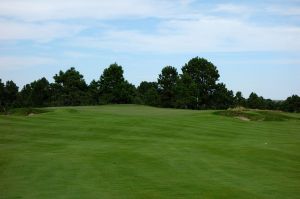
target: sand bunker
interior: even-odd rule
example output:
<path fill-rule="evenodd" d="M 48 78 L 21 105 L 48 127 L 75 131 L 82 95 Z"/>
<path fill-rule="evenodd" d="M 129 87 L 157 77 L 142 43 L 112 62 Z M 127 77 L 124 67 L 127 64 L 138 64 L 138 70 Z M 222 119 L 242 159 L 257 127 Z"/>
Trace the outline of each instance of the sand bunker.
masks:
<path fill-rule="evenodd" d="M 245 121 L 250 121 L 250 119 L 246 117 L 240 116 L 239 116 L 235 118 Z"/>

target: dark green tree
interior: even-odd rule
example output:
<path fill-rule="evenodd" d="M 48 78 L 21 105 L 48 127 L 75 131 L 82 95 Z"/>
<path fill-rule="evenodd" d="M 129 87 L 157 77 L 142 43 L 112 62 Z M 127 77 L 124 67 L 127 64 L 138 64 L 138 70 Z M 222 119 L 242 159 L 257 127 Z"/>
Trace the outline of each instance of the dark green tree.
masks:
<path fill-rule="evenodd" d="M 77 71 L 76 71 L 74 67 L 69 68 L 66 72 L 60 71 L 58 75 L 57 73 L 54 77 L 55 82 L 56 83 L 51 85 L 51 91 L 54 97 L 53 96 L 52 100 L 55 100 L 54 104 L 61 105 L 83 105 L 87 104 L 88 99 L 87 94 L 87 85 L 82 75 Z"/>
<path fill-rule="evenodd" d="M 99 82 L 100 86 L 100 103 L 104 104 L 111 103 L 115 103 L 119 104 L 124 103 L 132 103 L 134 100 L 136 94 L 135 87 L 131 84 L 130 84 L 124 79 L 122 66 L 120 66 L 116 63 L 112 64 L 107 68 L 104 71 L 100 78 Z"/>
<path fill-rule="evenodd" d="M 211 96 L 210 103 L 210 107 L 216 109 L 226 109 L 233 106 L 234 102 L 234 98 L 233 91 L 227 89 L 225 84 L 221 83 L 218 83 L 216 86 L 216 88 Z"/>
<path fill-rule="evenodd" d="M 0 112 L 6 111 L 5 110 L 4 106 L 5 108 L 5 100 L 4 91 L 5 87 L 4 82 L 3 84 L 1 78 L 0 81 Z"/>
<path fill-rule="evenodd" d="M 279 109 L 279 105 L 280 104 L 276 103 L 276 101 L 269 99 L 264 99 L 264 106 L 263 104 L 264 109 L 271 110 L 277 110 Z"/>
<path fill-rule="evenodd" d="M 140 97 L 142 105 L 143 104 L 149 105 L 151 106 L 155 106 L 159 105 L 159 99 L 158 88 L 158 84 L 155 82 L 148 82 L 145 81 L 141 82 L 137 89 L 139 97 Z"/>
<path fill-rule="evenodd" d="M 2 97 L 1 108 L 3 112 L 7 112 L 10 108 L 12 108 L 16 105 L 18 92 L 18 88 L 16 84 L 12 81 L 7 81 L 4 87 L 1 86 L 3 90 L 2 91 Z"/>
<path fill-rule="evenodd" d="M 89 100 L 90 104 L 95 105 L 99 104 L 100 90 L 100 86 L 99 81 L 92 80 L 88 87 L 88 92 Z"/>
<path fill-rule="evenodd" d="M 194 107 L 199 108 L 206 108 L 208 107 L 210 103 L 209 101 L 216 87 L 216 82 L 217 82 L 219 78 L 219 74 L 217 68 L 210 62 L 203 58 L 195 57 L 182 67 L 182 71 L 184 75 L 189 75 L 196 86 L 193 92 L 193 96 L 195 96 L 196 100 Z"/>
<path fill-rule="evenodd" d="M 247 105 L 249 108 L 256 109 L 264 109 L 264 99 L 263 97 L 259 97 L 256 93 L 252 92 L 249 96 L 249 98 L 247 100 Z"/>
<path fill-rule="evenodd" d="M 234 99 L 234 105 L 236 106 L 245 107 L 246 105 L 246 99 L 243 97 L 242 92 L 238 91 L 235 96 Z"/>
<path fill-rule="evenodd" d="M 31 107 L 33 106 L 32 97 L 32 88 L 31 84 L 26 84 L 22 89 L 19 94 L 18 103 L 21 107 Z"/>
<path fill-rule="evenodd" d="M 31 83 L 32 92 L 31 95 L 31 99 L 33 106 L 39 107 L 46 106 L 49 104 L 50 96 L 50 85 L 47 79 L 43 77 L 43 78 L 40 79 Z"/>
<path fill-rule="evenodd" d="M 63 96 L 64 98 L 64 89 L 62 85 L 57 83 L 51 83 L 50 86 L 50 106 L 65 106 Z"/>
<path fill-rule="evenodd" d="M 281 109 L 285 111 L 292 112 L 298 112 L 299 114 L 300 110 L 300 97 L 297 95 L 292 95 L 292 96 L 287 98 L 283 103 Z"/>
<path fill-rule="evenodd" d="M 196 109 L 197 100 L 197 96 L 195 94 L 195 90 L 197 89 L 196 84 L 188 74 L 181 74 L 179 77 L 176 88 L 177 97 L 176 98 L 176 106 L 177 108 L 190 109 Z"/>
<path fill-rule="evenodd" d="M 223 109 L 234 106 L 245 106 L 251 108 L 262 109 L 281 110 L 293 112 L 299 112 L 299 96 L 295 95 L 289 97 L 284 101 L 274 101 L 270 99 L 265 99 L 255 93 L 251 93 L 248 99 L 244 99 L 241 92 L 237 92 L 234 97 L 232 91 L 227 89 L 224 83 L 218 83 L 219 75 L 217 68 L 210 62 L 203 58 L 195 57 L 182 67 L 182 74 L 178 75 L 176 68 L 169 66 L 163 68 L 157 82 L 142 82 L 137 89 L 124 78 L 122 67 L 115 63 L 106 68 L 98 81 L 93 80 L 88 86 L 82 75 L 72 67 L 65 72 L 61 71 L 54 76 L 55 83 L 50 84 L 45 77 L 24 86 L 20 92 L 18 92 L 18 86 L 12 81 L 7 81 L 5 85 L 0 78 L 0 112 L 7 112 L 10 108 L 19 107 L 65 106 L 74 105 L 92 105 L 112 103 L 140 103 L 155 106 L 196 109 L 206 109 L 210 108 L 217 109 Z"/>
<path fill-rule="evenodd" d="M 136 103 L 137 91 L 135 86 L 127 81 L 126 79 L 122 84 L 121 87 L 120 91 L 119 98 L 120 99 L 118 103 L 128 104 L 135 103 Z"/>
<path fill-rule="evenodd" d="M 163 68 L 161 74 L 159 75 L 158 82 L 158 87 L 160 95 L 160 103 L 162 107 L 175 107 L 176 101 L 176 87 L 178 79 L 178 74 L 177 69 L 171 66 L 167 66 Z"/>

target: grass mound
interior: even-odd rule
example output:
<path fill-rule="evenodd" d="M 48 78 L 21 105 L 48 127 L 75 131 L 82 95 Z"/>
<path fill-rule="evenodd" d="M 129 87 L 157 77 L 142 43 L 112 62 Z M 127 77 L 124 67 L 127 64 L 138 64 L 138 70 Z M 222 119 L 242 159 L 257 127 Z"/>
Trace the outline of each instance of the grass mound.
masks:
<path fill-rule="evenodd" d="M 51 110 L 40 108 L 17 108 L 9 110 L 8 115 L 25 116 L 32 116 L 32 115 L 45 113 L 50 111 Z"/>
<path fill-rule="evenodd" d="M 243 109 L 227 109 L 229 110 L 219 111 L 215 112 L 216 115 L 220 115 L 230 117 L 232 117 L 246 121 L 282 121 L 294 119 L 299 119 L 282 112 L 276 111 L 261 110 Z"/>

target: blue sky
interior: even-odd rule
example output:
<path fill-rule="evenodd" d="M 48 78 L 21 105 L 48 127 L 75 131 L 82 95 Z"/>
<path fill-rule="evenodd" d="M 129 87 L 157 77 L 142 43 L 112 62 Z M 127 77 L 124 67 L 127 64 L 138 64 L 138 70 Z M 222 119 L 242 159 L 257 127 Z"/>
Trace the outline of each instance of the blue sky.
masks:
<path fill-rule="evenodd" d="M 45 76 L 49 81 L 53 81 L 52 77 L 59 71 L 74 67 L 82 73 L 88 83 L 93 79 L 98 79 L 104 68 L 115 62 L 123 66 L 127 80 L 137 86 L 142 80 L 155 81 L 162 68 L 167 65 L 175 66 L 181 73 L 181 67 L 190 59 L 197 56 L 206 58 L 217 66 L 221 76 L 220 81 L 224 82 L 228 88 L 234 91 L 242 91 L 246 98 L 253 91 L 266 98 L 283 99 L 293 94 L 300 94 L 300 0 L 220 1 L 214 0 L 208 1 L 186 0 L 88 0 L 48 0 L 0 0 L 0 78 L 5 81 L 13 80 L 21 87 L 25 84 Z"/>

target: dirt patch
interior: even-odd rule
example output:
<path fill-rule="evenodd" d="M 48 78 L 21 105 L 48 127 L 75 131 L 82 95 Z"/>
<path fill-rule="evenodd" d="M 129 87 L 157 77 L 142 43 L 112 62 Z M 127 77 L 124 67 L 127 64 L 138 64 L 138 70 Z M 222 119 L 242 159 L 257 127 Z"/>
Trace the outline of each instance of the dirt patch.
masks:
<path fill-rule="evenodd" d="M 240 116 L 236 117 L 234 117 L 243 121 L 250 121 L 250 119 L 246 117 Z"/>
<path fill-rule="evenodd" d="M 30 113 L 26 116 L 30 117 L 36 115 L 34 113 Z"/>

